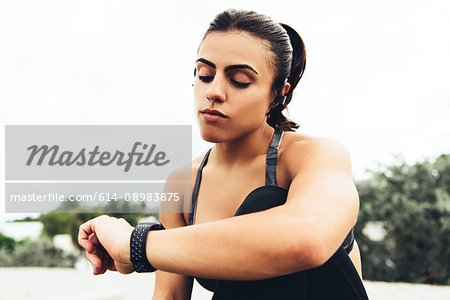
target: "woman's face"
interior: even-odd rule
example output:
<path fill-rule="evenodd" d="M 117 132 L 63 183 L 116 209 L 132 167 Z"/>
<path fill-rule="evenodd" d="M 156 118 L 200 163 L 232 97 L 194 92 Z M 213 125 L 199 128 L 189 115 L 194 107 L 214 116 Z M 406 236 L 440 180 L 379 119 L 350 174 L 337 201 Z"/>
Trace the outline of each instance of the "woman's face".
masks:
<path fill-rule="evenodd" d="M 202 138 L 210 142 L 222 142 L 241 137 L 265 126 L 269 126 L 266 122 L 266 114 L 275 96 L 271 89 L 274 73 L 269 64 L 271 53 L 261 40 L 243 32 L 215 32 L 207 35 L 200 46 L 198 52 L 196 64 L 196 75 L 194 88 L 196 111 Z"/>

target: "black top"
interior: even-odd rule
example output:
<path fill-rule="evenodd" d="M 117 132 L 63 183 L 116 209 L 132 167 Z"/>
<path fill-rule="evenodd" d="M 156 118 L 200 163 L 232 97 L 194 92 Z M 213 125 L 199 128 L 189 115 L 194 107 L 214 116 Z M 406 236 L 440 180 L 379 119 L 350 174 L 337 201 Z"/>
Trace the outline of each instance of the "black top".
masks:
<path fill-rule="evenodd" d="M 205 288 L 215 293 L 212 299 L 287 299 L 368 299 L 359 276 L 348 255 L 353 247 L 354 237 L 353 227 L 339 249 L 325 264 L 317 268 L 285 275 L 269 279 L 248 281 L 234 281 L 200 278 L 195 279 Z M 265 210 L 285 203 L 287 198 L 288 190 L 277 186 L 276 175 L 276 169 L 279 145 L 284 131 L 276 129 L 266 156 L 265 185 L 257 188 L 250 192 L 236 211 L 235 216 Z M 193 224 L 195 218 L 197 202 L 203 167 L 206 165 L 211 149 L 209 149 L 199 167 L 193 191 L 189 225 Z"/>

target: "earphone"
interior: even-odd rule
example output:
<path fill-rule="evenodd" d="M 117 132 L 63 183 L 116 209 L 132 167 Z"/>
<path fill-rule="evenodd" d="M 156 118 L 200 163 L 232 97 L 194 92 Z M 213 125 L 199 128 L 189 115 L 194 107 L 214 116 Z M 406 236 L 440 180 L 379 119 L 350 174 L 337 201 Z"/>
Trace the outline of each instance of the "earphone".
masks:
<path fill-rule="evenodd" d="M 283 83 L 281 90 L 278 92 L 276 98 L 274 100 L 275 104 L 281 104 L 279 105 L 284 106 L 285 102 L 287 97 L 286 96 L 282 94 L 284 88 L 287 82 L 287 78 L 286 78 Z"/>

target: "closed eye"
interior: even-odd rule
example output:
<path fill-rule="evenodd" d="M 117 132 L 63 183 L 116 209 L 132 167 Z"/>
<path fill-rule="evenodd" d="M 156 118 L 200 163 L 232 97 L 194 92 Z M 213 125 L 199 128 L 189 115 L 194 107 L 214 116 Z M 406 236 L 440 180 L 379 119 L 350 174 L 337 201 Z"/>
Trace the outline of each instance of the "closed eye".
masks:
<path fill-rule="evenodd" d="M 230 80 L 234 86 L 236 86 L 238 88 L 245 88 L 251 84 L 249 83 L 244 83 L 231 79 Z"/>
<path fill-rule="evenodd" d="M 244 83 L 237 81 L 233 79 L 230 79 L 231 84 L 236 87 L 239 88 L 245 88 L 249 86 L 251 84 L 249 83 Z M 203 76 L 199 75 L 199 80 L 203 82 L 207 83 L 211 82 L 214 78 L 214 76 Z"/>
<path fill-rule="evenodd" d="M 199 80 L 205 82 L 210 82 L 212 81 L 214 77 L 212 76 L 200 76 L 199 74 Z"/>

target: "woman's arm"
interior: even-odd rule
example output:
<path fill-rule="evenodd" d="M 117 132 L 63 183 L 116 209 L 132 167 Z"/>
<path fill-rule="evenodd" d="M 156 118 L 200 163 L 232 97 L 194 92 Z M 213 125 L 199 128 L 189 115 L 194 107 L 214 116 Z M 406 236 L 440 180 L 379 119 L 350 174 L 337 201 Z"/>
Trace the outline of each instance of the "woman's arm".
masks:
<path fill-rule="evenodd" d="M 326 262 L 338 248 L 356 221 L 358 209 L 358 196 L 352 180 L 350 161 L 347 151 L 341 144 L 329 139 L 319 139 L 292 145 L 283 152 L 283 160 L 288 163 L 288 171 L 293 179 L 290 187 L 286 204 L 264 211 L 172 230 L 150 232 L 147 241 L 147 255 L 151 264 L 159 269 L 195 276 L 234 280 L 250 280 L 267 278 L 316 267 Z"/>
<path fill-rule="evenodd" d="M 292 179 L 286 204 L 263 211 L 191 226 L 160 231 L 150 231 L 147 240 L 147 256 L 151 264 L 158 269 L 168 272 L 194 276 L 233 280 L 253 280 L 274 277 L 319 266 L 327 261 L 338 248 L 351 228 L 355 224 L 358 211 L 358 196 L 352 180 L 350 160 L 347 151 L 341 144 L 329 139 L 317 139 L 311 141 L 293 144 L 283 151 L 283 160 Z M 123 248 L 129 247 L 129 234 L 128 240 L 121 243 Z M 121 251 L 129 256 L 129 248 Z M 86 223 L 85 228 L 91 226 Z"/>

